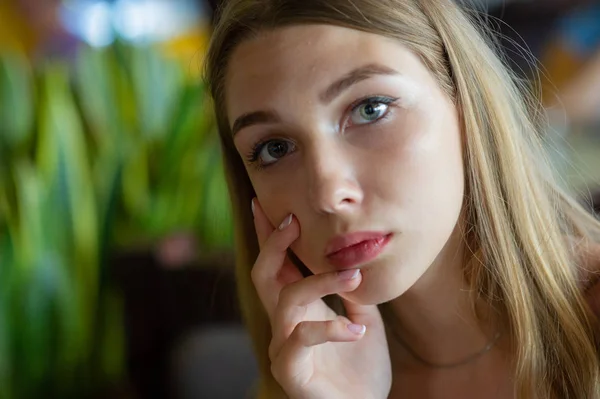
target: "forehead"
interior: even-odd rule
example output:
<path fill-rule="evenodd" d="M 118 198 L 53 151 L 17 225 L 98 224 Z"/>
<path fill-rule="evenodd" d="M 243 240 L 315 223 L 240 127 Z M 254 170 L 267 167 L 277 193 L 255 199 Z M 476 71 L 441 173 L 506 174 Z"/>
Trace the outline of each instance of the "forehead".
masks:
<path fill-rule="evenodd" d="M 230 60 L 226 77 L 226 94 L 228 114 L 230 118 L 254 110 L 256 106 L 276 108 L 284 99 L 281 97 L 294 93 L 296 99 L 309 101 L 328 84 L 350 70 L 369 63 L 378 63 L 403 72 L 420 67 L 417 58 L 397 41 L 378 35 L 351 29 L 328 25 L 298 25 L 264 32 L 252 39 L 244 42 L 237 47 Z"/>

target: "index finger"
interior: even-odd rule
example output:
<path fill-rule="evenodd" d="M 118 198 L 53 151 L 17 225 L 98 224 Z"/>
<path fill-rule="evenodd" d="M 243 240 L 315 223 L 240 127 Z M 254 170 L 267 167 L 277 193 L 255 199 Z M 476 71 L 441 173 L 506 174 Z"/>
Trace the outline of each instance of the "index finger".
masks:
<path fill-rule="evenodd" d="M 256 198 L 252 198 L 252 209 L 254 217 L 254 223 L 257 236 L 258 240 L 259 247 L 262 249 L 266 241 L 275 229 L 271 223 L 266 216 L 259 202 Z"/>
<path fill-rule="evenodd" d="M 255 219 L 255 226 L 260 248 L 260 252 L 251 272 L 252 280 L 263 303 L 268 313 L 272 313 L 278 301 L 279 293 L 284 286 L 302 278 L 302 274 L 290 260 L 287 256 L 287 249 L 299 236 L 299 227 L 297 221 L 290 215 L 284 219 L 279 228 L 275 229 L 265 215 L 258 201 L 254 199 L 253 204 Z"/>
<path fill-rule="evenodd" d="M 276 230 L 284 230 L 285 227 L 289 226 L 292 221 L 293 216 L 290 213 L 281 223 L 277 229 L 271 224 L 257 198 L 253 198 L 252 203 L 252 208 L 254 216 L 254 223 L 260 249 L 262 250 L 267 242 Z M 289 244 L 285 246 L 287 248 Z"/>
<path fill-rule="evenodd" d="M 301 277 L 299 270 L 291 263 L 287 257 L 287 251 L 291 244 L 298 238 L 299 232 L 299 227 L 291 214 L 285 218 L 277 229 L 273 227 L 263 211 L 258 201 L 254 198 L 253 202 L 254 222 L 260 249 L 259 255 L 254 267 L 254 273 L 265 279 L 279 280 L 281 276 L 282 272 L 288 274 L 295 271 Z M 282 270 L 290 267 L 293 270 Z"/>

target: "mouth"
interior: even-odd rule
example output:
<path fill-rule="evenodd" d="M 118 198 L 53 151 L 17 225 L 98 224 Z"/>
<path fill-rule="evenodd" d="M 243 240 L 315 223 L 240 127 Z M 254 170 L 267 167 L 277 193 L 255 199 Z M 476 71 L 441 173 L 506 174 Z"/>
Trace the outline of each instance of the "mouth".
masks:
<path fill-rule="evenodd" d="M 331 264 L 336 268 L 342 270 L 351 268 L 375 259 L 385 248 L 393 236 L 393 233 L 371 232 L 361 232 L 343 236 L 337 237 L 330 241 L 327 247 L 326 253 L 326 257 Z"/>

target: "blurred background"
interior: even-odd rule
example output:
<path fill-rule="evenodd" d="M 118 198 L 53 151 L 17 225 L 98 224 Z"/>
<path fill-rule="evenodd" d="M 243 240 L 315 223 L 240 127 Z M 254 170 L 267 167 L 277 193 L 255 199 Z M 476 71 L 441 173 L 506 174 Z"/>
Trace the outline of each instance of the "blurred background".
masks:
<path fill-rule="evenodd" d="M 200 73 L 216 1 L 198 0 L 0 0 L 0 399 L 53 398 L 248 398 L 257 374 L 248 341 L 241 326 L 233 278 L 232 221 L 211 107 Z M 600 2 L 589 0 L 464 0 L 465 5 L 479 9 L 496 32 L 511 66 L 526 81 L 541 75 L 540 92 L 552 122 L 545 136 L 548 152 L 563 183 L 585 203 L 600 210 L 600 70 Z"/>

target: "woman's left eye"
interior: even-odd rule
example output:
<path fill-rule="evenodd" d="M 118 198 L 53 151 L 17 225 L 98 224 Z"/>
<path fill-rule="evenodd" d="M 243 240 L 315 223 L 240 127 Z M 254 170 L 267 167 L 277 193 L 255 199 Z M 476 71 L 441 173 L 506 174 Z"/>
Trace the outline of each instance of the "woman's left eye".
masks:
<path fill-rule="evenodd" d="M 352 125 L 362 125 L 372 123 L 380 119 L 385 116 L 389 109 L 390 104 L 396 100 L 389 98 L 382 98 L 378 97 L 376 98 L 369 98 L 352 108 L 351 112 L 350 121 Z"/>

